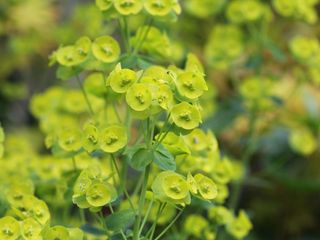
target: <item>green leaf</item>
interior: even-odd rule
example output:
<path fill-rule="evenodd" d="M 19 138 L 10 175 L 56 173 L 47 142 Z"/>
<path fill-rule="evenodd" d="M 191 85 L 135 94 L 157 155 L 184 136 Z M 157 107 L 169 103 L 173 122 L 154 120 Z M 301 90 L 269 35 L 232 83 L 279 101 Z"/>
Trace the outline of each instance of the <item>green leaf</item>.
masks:
<path fill-rule="evenodd" d="M 175 160 L 171 153 L 161 144 L 160 144 L 154 153 L 154 162 L 163 170 L 168 170 L 175 171 L 176 169 L 176 165 Z"/>
<path fill-rule="evenodd" d="M 139 171 L 143 171 L 147 165 L 151 163 L 152 162 L 154 158 L 154 154 L 153 150 L 148 149 L 144 147 L 138 149 L 137 150 L 133 155 L 131 159 L 129 159 L 129 163 L 131 167 Z"/>
<path fill-rule="evenodd" d="M 112 231 L 116 231 L 123 230 L 129 226 L 132 225 L 135 220 L 135 211 L 131 209 L 126 209 L 128 210 L 124 210 L 117 212 L 116 212 L 111 215 L 110 215 L 105 219 L 107 228 Z"/>
<path fill-rule="evenodd" d="M 86 225 L 81 226 L 81 229 L 85 232 L 90 234 L 99 236 L 104 235 L 105 235 L 105 231 L 102 229 L 97 228 L 88 224 L 84 224 Z"/>

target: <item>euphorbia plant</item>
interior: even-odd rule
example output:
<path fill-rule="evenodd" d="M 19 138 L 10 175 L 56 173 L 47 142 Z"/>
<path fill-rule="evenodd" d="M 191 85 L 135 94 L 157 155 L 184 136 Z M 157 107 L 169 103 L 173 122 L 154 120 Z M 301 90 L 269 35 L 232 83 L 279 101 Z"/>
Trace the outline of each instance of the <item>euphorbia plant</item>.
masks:
<path fill-rule="evenodd" d="M 181 10 L 177 0 L 116 0 L 112 1 L 97 0 L 96 5 L 110 21 L 118 20 L 121 39 L 119 44 L 117 32 L 112 36 L 99 36 L 95 39 L 81 37 L 73 45 L 62 46 L 50 56 L 51 64 L 58 63 L 57 77 L 63 80 L 76 80 L 80 89 L 56 87 L 34 97 L 31 104 L 31 110 L 39 120 L 41 129 L 45 134 L 45 143 L 52 153 L 52 158 L 68 160 L 69 165 L 57 168 L 57 173 L 51 174 L 56 178 L 67 172 L 71 176 L 66 183 L 58 182 L 59 193 L 68 198 L 61 206 L 66 209 L 75 208 L 76 214 L 70 214 L 70 220 L 79 216 L 77 224 L 67 223 L 51 227 L 49 211 L 45 203 L 33 196 L 34 192 L 33 185 L 27 190 L 16 189 L 17 193 L 7 195 L 12 210 L 8 215 L 0 220 L 4 222 L 1 233 L 5 239 L 154 239 L 164 239 L 171 229 L 176 229 L 175 238 L 180 239 L 215 239 L 221 226 L 226 226 L 227 231 L 233 236 L 240 239 L 247 235 L 252 226 L 246 214 L 242 210 L 238 217 L 222 205 L 228 194 L 227 183 L 239 177 L 237 165 L 220 153 L 215 135 L 210 131 L 203 131 L 199 127 L 202 122 L 203 111 L 200 99 L 208 89 L 203 67 L 195 55 L 188 54 L 183 68 L 170 64 L 171 60 L 167 50 L 171 48 L 169 38 L 157 27 L 173 20 Z M 146 24 L 135 30 L 131 30 L 130 22 L 145 17 Z M 32 209 L 31 204 L 36 204 L 40 209 Z M 21 227 L 30 229 L 21 234 Z M 35 175 L 41 179 L 39 171 L 35 171 Z M 24 207 L 31 210 L 24 213 Z M 203 223 L 196 227 L 198 221 Z"/>

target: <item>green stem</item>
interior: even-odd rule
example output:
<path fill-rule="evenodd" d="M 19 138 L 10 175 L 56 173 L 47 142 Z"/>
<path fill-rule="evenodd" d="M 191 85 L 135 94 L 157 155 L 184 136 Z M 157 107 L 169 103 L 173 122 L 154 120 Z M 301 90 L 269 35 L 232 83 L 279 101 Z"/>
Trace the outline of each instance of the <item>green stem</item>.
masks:
<path fill-rule="evenodd" d="M 230 198 L 229 205 L 230 209 L 235 212 L 237 209 L 237 207 L 244 183 L 246 178 L 248 174 L 248 170 L 251 157 L 255 150 L 255 145 L 256 147 L 254 133 L 255 135 L 256 116 L 255 109 L 254 109 L 250 112 L 249 125 L 248 144 L 246 149 L 242 157 L 243 166 L 245 171 L 245 176 L 237 182 L 234 185 L 234 189 Z"/>
<path fill-rule="evenodd" d="M 148 207 L 147 211 L 143 220 L 139 231 L 139 234 L 140 236 L 146 223 L 148 218 L 154 202 L 154 199 L 152 199 Z"/>
<path fill-rule="evenodd" d="M 122 229 L 121 228 L 120 233 L 121 235 L 124 240 L 127 240 L 127 238 Z M 113 208 L 110 202 L 108 205 L 111 213 L 113 214 L 114 212 Z"/>
<path fill-rule="evenodd" d="M 143 44 L 143 43 L 147 37 L 152 25 L 153 21 L 153 19 L 152 18 L 148 18 L 147 21 L 148 22 L 145 31 L 141 31 L 141 37 L 138 36 L 138 40 L 134 49 L 133 52 L 134 55 L 138 53 L 140 48 Z M 142 30 L 144 30 L 143 28 Z"/>
<path fill-rule="evenodd" d="M 170 223 L 155 239 L 155 240 L 159 240 L 171 227 L 177 220 L 181 215 L 183 212 L 183 210 L 181 210 Z"/>
<path fill-rule="evenodd" d="M 142 216 L 142 212 L 144 207 L 146 194 L 147 189 L 147 185 L 150 172 L 150 165 L 148 165 L 145 170 L 144 173 L 144 179 L 143 183 L 140 197 L 139 202 L 138 217 L 136 223 L 135 221 L 134 229 L 133 240 L 139 240 L 140 235 L 139 232 Z"/>
<path fill-rule="evenodd" d="M 129 202 L 130 206 L 131 206 L 132 210 L 135 210 L 135 208 L 131 200 L 131 198 L 129 194 L 130 193 L 128 193 L 123 181 L 121 181 L 121 176 L 119 168 L 116 162 L 116 160 L 113 154 L 111 154 L 111 158 L 117 174 L 120 181 L 119 182 L 121 189 L 124 193 Z"/>
<path fill-rule="evenodd" d="M 79 86 L 81 90 L 87 104 L 89 109 L 90 114 L 93 116 L 94 116 L 93 108 L 92 107 L 87 94 L 79 77 L 79 75 L 77 75 L 76 78 Z"/>
<path fill-rule="evenodd" d="M 157 213 L 156 218 L 153 224 L 148 232 L 146 236 L 151 240 L 152 240 L 153 236 L 155 232 L 158 221 L 158 220 L 160 217 L 162 213 L 166 206 L 166 203 L 161 203 L 159 206 Z M 149 235 L 150 233 L 150 238 L 148 237 Z"/>

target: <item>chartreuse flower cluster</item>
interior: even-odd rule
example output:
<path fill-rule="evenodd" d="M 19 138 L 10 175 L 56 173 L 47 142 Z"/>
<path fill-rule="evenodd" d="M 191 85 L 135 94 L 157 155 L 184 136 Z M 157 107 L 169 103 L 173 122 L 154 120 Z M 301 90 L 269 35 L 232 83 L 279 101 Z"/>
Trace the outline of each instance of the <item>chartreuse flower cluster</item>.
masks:
<path fill-rule="evenodd" d="M 185 3 L 185 11 L 192 15 L 201 18 L 206 18 L 214 15 L 220 12 L 227 1 L 225 0 L 205 0 L 201 1 L 193 0 L 186 0 Z"/>
<path fill-rule="evenodd" d="M 0 239 L 28 240 L 61 239 L 78 240 L 85 239 L 99 239 L 92 235 L 85 233 L 78 228 L 80 225 L 80 220 L 78 216 L 74 217 L 66 215 L 68 219 L 61 218 L 62 214 L 54 209 L 61 209 L 67 213 L 72 205 L 66 194 L 73 190 L 66 184 L 79 175 L 74 171 L 74 167 L 70 158 L 62 158 L 49 155 L 39 155 L 34 133 L 20 129 L 17 133 L 10 133 L 6 135 L 6 139 L 3 143 L 5 148 L 5 154 L 0 161 L 0 166 L 3 172 L 0 177 Z M 81 154 L 75 157 L 75 162 L 78 169 L 85 169 L 89 167 L 97 169 L 105 175 L 107 175 L 111 172 L 107 164 L 103 160 L 92 157 L 86 154 Z M 25 166 L 18 170 L 17 166 Z"/>
<path fill-rule="evenodd" d="M 234 0 L 229 3 L 227 7 L 226 14 L 227 18 L 229 19 L 231 23 L 239 24 L 248 23 L 252 23 L 259 20 L 270 20 L 271 17 L 272 19 L 272 13 L 269 6 L 258 0 Z"/>
<path fill-rule="evenodd" d="M 305 1 L 293 0 L 273 0 L 272 2 L 275 9 L 279 14 L 285 17 L 289 17 L 299 19 L 304 21 L 310 24 L 313 24 L 317 22 L 318 18 L 317 14 L 316 5 L 320 2 L 317 0 L 309 0 Z"/>
<path fill-rule="evenodd" d="M 220 154 L 216 137 L 211 131 L 204 131 L 199 128 L 206 110 L 202 108 L 201 99 L 208 89 L 204 68 L 196 56 L 192 54 L 187 55 L 184 67 L 173 65 L 158 64 L 155 55 L 165 57 L 165 50 L 168 37 L 160 29 L 153 26 L 154 21 L 166 22 L 181 11 L 177 0 L 113 0 L 97 0 L 96 5 L 103 13 L 119 20 L 122 40 L 110 35 L 103 35 L 94 39 L 84 36 L 71 45 L 60 46 L 50 57 L 50 64 L 58 64 L 57 77 L 63 80 L 77 81 L 78 89 L 73 84 L 53 87 L 32 97 L 30 110 L 39 121 L 40 128 L 45 136 L 45 146 L 52 154 L 40 155 L 28 148 L 29 142 L 18 151 L 14 141 L 6 147 L 6 159 L 14 159 L 16 165 L 28 159 L 28 167 L 18 176 L 29 180 L 17 182 L 12 178 L 4 184 L 4 199 L 7 206 L 1 217 L 3 228 L 1 232 L 6 239 L 47 239 L 51 240 L 96 239 L 162 239 L 176 221 L 183 221 L 187 226 L 191 221 L 187 214 L 200 202 L 203 207 L 196 212 L 207 215 L 212 208 L 221 207 L 228 195 L 228 182 L 242 178 L 243 170 L 235 162 Z M 240 211 L 239 217 L 232 216 L 225 224 L 227 231 L 236 238 L 242 238 L 249 232 L 251 225 L 246 215 Z M 205 224 L 205 229 L 194 233 L 181 229 L 194 237 L 212 239 L 216 234 L 215 228 L 217 224 L 211 219 L 215 225 Z M 139 14 L 146 17 L 147 24 L 133 33 L 130 29 L 130 16 Z M 7 173 L 15 172 L 12 166 L 7 166 Z M 31 154 L 21 154 L 29 150 Z M 231 52 L 232 58 L 237 54 Z"/>
<path fill-rule="evenodd" d="M 318 39 L 314 37 L 295 36 L 290 42 L 290 49 L 292 54 L 298 62 L 307 67 L 307 69 L 309 73 L 309 77 L 314 83 L 319 84 L 320 82 L 320 62 L 319 64 L 320 56 L 320 44 Z"/>
<path fill-rule="evenodd" d="M 244 52 L 243 34 L 241 30 L 238 26 L 234 25 L 221 25 L 223 24 L 215 26 L 210 34 L 208 41 L 205 47 L 204 53 L 208 64 L 215 68 L 220 69 L 226 69 Z"/>

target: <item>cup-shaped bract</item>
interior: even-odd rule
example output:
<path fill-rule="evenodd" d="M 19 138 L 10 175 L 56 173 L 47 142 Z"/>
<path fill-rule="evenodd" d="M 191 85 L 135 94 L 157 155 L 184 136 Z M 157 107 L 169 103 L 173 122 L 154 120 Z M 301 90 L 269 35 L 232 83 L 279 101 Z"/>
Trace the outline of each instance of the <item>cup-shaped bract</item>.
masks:
<path fill-rule="evenodd" d="M 202 174 L 196 174 L 194 177 L 194 178 L 197 183 L 198 189 L 201 197 L 206 200 L 211 200 L 215 199 L 218 193 L 217 187 L 215 183 L 209 178 L 205 176 Z"/>
<path fill-rule="evenodd" d="M 201 151 L 207 148 L 208 144 L 208 139 L 206 135 L 203 131 L 203 130 L 197 128 L 192 131 L 192 132 L 185 136 L 185 140 L 189 147 L 192 151 Z"/>
<path fill-rule="evenodd" d="M 62 226 L 53 226 L 55 227 L 51 227 L 45 230 L 42 235 L 43 237 L 43 239 L 50 240 L 70 240 L 70 237 L 68 229 Z"/>
<path fill-rule="evenodd" d="M 85 60 L 89 53 L 91 49 L 91 45 L 92 43 L 89 37 L 81 37 L 76 41 L 75 46 L 77 52 L 79 56 L 80 59 L 81 57 L 81 62 L 83 62 Z"/>
<path fill-rule="evenodd" d="M 127 142 L 127 132 L 125 127 L 120 125 L 115 124 L 106 127 L 100 131 L 99 142 L 100 147 L 103 151 L 108 153 L 112 153 L 116 152 L 126 146 Z"/>
<path fill-rule="evenodd" d="M 190 104 L 187 102 L 181 102 L 181 103 L 174 105 L 172 109 L 171 110 L 171 116 L 173 121 L 177 126 L 182 128 L 184 129 L 191 130 L 199 126 L 199 125 L 201 121 L 201 116 L 199 110 L 195 106 Z"/>
<path fill-rule="evenodd" d="M 198 75 L 203 76 L 205 75 L 204 70 L 204 68 L 202 64 L 198 58 L 197 57 L 197 56 L 191 53 L 189 53 L 187 57 L 187 61 L 186 63 L 185 70 L 188 72 L 192 72 Z"/>
<path fill-rule="evenodd" d="M 71 46 L 67 46 L 59 48 L 56 53 L 56 58 L 59 64 L 69 67 L 75 66 L 83 62 L 84 60 L 83 56 L 78 52 L 76 47 L 72 45 L 73 46 L 69 45 Z"/>
<path fill-rule="evenodd" d="M 128 90 L 130 86 L 134 84 L 134 83 L 137 79 L 137 75 L 136 72 L 130 69 L 120 69 L 118 70 L 116 69 L 112 72 L 111 72 L 108 78 L 109 84 L 112 90 L 117 93 L 124 93 Z"/>
<path fill-rule="evenodd" d="M 86 151 L 91 152 L 97 149 L 98 147 L 99 137 L 99 133 L 97 127 L 92 123 L 90 122 L 84 125 L 86 126 L 83 127 L 82 146 Z"/>
<path fill-rule="evenodd" d="M 105 183 L 94 183 L 87 189 L 86 194 L 86 199 L 89 204 L 94 207 L 101 207 L 113 201 L 117 196 L 116 191 L 112 185 Z"/>
<path fill-rule="evenodd" d="M 190 214 L 192 215 L 189 215 L 184 223 L 184 228 L 185 232 L 189 233 L 189 234 L 198 238 L 201 238 L 202 234 L 203 234 L 205 229 L 207 228 L 209 224 L 207 220 L 203 217 L 200 215 Z"/>
<path fill-rule="evenodd" d="M 183 136 L 179 136 L 172 132 L 168 132 L 168 133 L 163 140 L 162 143 L 169 151 L 171 153 L 176 156 L 177 155 L 188 155 L 190 154 L 190 150 L 186 144 L 185 140 L 181 137 Z M 157 136 L 158 138 L 158 135 Z"/>
<path fill-rule="evenodd" d="M 172 83 L 172 78 L 169 73 L 170 73 L 167 69 L 161 66 L 157 65 L 153 65 L 149 67 L 143 72 L 143 77 L 147 77 L 152 80 L 153 80 L 153 83 L 165 84 L 170 85 L 171 81 Z"/>
<path fill-rule="evenodd" d="M 189 187 L 190 192 L 195 195 L 197 195 L 199 190 L 198 184 L 196 180 L 194 178 L 190 172 L 188 172 L 187 176 L 187 180 Z"/>
<path fill-rule="evenodd" d="M 173 8 L 173 2 L 175 1 L 169 0 L 146 0 L 144 4 L 144 7 L 148 13 L 154 16 L 164 16 L 170 13 Z"/>
<path fill-rule="evenodd" d="M 122 15 L 130 15 L 137 14 L 142 10 L 143 6 L 143 1 L 141 0 L 114 0 L 114 6 L 117 11 Z"/>
<path fill-rule="evenodd" d="M 20 225 L 18 221 L 14 218 L 10 216 L 6 216 L 2 218 L 0 218 L 0 239 L 7 240 L 16 240 L 20 235 Z"/>
<path fill-rule="evenodd" d="M 184 97 L 188 99 L 193 100 L 199 98 L 203 93 L 203 92 L 208 90 L 208 87 L 205 80 L 204 80 L 203 76 L 200 75 L 192 72 L 185 72 L 183 73 L 178 75 L 178 77 L 176 83 L 179 94 Z"/>
<path fill-rule="evenodd" d="M 159 84 L 158 87 L 156 94 L 156 99 L 159 106 L 165 110 L 168 110 L 173 104 L 173 95 L 172 91 L 168 85 L 164 84 Z"/>
<path fill-rule="evenodd" d="M 298 129 L 300 128 L 292 130 L 291 129 L 291 133 L 289 137 L 289 143 L 292 149 L 293 149 L 297 152 L 301 153 L 303 155 L 309 155 L 316 151 L 317 147 L 317 142 L 316 138 L 310 130 L 306 128 L 307 129 Z"/>
<path fill-rule="evenodd" d="M 39 223 L 43 225 L 47 224 L 49 222 L 50 218 L 50 213 L 48 207 L 44 201 L 39 199 L 35 197 L 30 195 L 31 196 L 25 197 L 24 201 L 24 205 L 28 212 L 28 215 L 32 217 Z"/>
<path fill-rule="evenodd" d="M 113 4 L 113 0 L 96 0 L 95 2 L 97 6 L 101 11 L 105 11 L 111 8 Z"/>
<path fill-rule="evenodd" d="M 21 224 L 21 233 L 25 240 L 39 240 L 41 239 L 41 235 L 42 227 L 35 219 L 31 218 L 26 218 L 28 219 L 24 219 Z"/>
<path fill-rule="evenodd" d="M 152 96 L 151 92 L 149 88 L 146 84 L 138 83 L 131 85 L 131 87 L 127 90 L 126 97 L 126 101 L 129 106 L 135 111 L 143 111 L 150 107 L 152 103 Z"/>
<path fill-rule="evenodd" d="M 152 186 L 153 193 L 155 194 L 155 197 L 161 201 L 168 202 L 170 202 L 174 204 L 182 204 L 180 205 L 190 204 L 190 195 L 188 183 L 184 177 L 172 171 L 165 171 L 158 174 L 153 183 Z"/>
<path fill-rule="evenodd" d="M 228 211 L 230 210 L 223 206 L 215 206 L 211 208 L 210 208 L 208 212 L 209 216 L 209 218 L 213 220 L 218 224 L 224 225 L 230 222 L 233 218 L 232 212 Z"/>
<path fill-rule="evenodd" d="M 94 57 L 101 61 L 105 63 L 110 63 L 114 62 L 118 59 L 121 52 L 120 46 L 116 40 L 110 36 L 103 36 L 96 38 L 92 44 L 92 50 Z"/>
<path fill-rule="evenodd" d="M 249 232 L 252 228 L 252 224 L 249 218 L 246 213 L 242 210 L 240 210 L 238 217 L 234 217 L 227 226 L 226 228 L 229 233 L 237 239 L 241 239 L 248 235 Z"/>
<path fill-rule="evenodd" d="M 82 136 L 80 131 L 78 129 L 72 128 L 68 128 L 60 131 L 60 132 L 58 135 L 58 141 L 59 145 L 63 150 L 68 151 L 75 151 L 79 150 L 82 146 L 81 136 Z"/>

